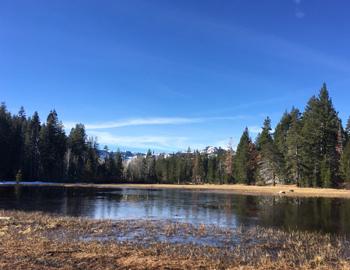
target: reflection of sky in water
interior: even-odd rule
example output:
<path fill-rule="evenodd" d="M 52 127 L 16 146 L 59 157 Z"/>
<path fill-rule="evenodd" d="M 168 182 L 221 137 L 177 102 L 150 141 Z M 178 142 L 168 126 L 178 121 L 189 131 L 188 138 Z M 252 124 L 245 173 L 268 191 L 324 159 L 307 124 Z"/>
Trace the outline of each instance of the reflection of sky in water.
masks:
<path fill-rule="evenodd" d="M 309 198 L 263 197 L 178 190 L 110 189 L 74 188 L 27 186 L 0 186 L 0 208 L 7 209 L 18 209 L 28 211 L 39 211 L 57 213 L 72 216 L 79 216 L 100 219 L 138 219 L 173 220 L 195 224 L 211 224 L 234 228 L 241 225 L 259 225 L 267 227 L 273 227 L 344 233 L 350 233 L 350 200 L 341 199 Z"/>
<path fill-rule="evenodd" d="M 223 212 L 214 207 L 218 201 L 207 199 L 203 201 L 203 197 L 196 194 L 194 197 L 192 192 L 178 191 L 174 192 L 169 190 L 156 190 L 152 191 L 124 189 L 118 192 L 121 196 L 119 197 L 117 202 L 109 199 L 100 195 L 95 201 L 92 217 L 98 219 L 160 219 L 168 219 L 197 224 L 207 223 L 232 227 L 236 227 L 236 220 L 233 212 Z M 108 195 L 115 193 L 113 192 Z"/>

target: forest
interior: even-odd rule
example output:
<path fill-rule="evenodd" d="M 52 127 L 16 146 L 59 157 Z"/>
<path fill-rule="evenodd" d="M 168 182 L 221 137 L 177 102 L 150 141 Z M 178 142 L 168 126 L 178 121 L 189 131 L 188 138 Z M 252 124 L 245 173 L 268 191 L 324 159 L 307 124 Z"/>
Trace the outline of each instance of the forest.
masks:
<path fill-rule="evenodd" d="M 28 118 L 23 107 L 16 115 L 10 114 L 4 102 L 0 108 L 0 180 L 73 182 L 116 183 L 191 183 L 200 184 L 205 183 L 228 184 L 240 183 L 250 185 L 296 184 L 303 187 L 344 187 L 350 179 L 350 117 L 344 128 L 325 84 L 323 84 L 319 94 L 310 98 L 304 111 L 294 108 L 284 113 L 273 131 L 271 124 L 271 120 L 268 116 L 263 123 L 262 130 L 253 142 L 248 129 L 244 130 L 236 150 L 231 148 L 218 150 L 214 153 L 199 152 L 198 150 L 168 154 L 154 154 L 150 149 L 145 156 L 141 154 L 129 160 L 124 160 L 120 151 L 112 152 L 105 149 L 106 155 L 102 155 L 96 138 L 88 137 L 83 124 L 77 124 L 67 135 L 56 111 L 52 110 L 42 123 L 37 112 Z"/>

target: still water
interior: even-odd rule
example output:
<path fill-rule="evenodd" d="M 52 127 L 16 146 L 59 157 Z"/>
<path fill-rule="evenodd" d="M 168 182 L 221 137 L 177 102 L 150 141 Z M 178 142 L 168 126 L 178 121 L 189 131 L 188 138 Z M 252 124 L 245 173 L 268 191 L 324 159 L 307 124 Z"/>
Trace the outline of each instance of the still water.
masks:
<path fill-rule="evenodd" d="M 75 188 L 69 188 L 53 186 L 24 186 L 8 185 L 0 187 L 0 209 L 32 211 L 40 211 L 59 214 L 100 219 L 137 219 L 170 220 L 195 224 L 208 224 L 234 228 L 241 225 L 246 226 L 258 225 L 266 227 L 275 227 L 285 229 L 292 229 L 327 232 L 339 234 L 350 234 L 350 200 L 342 199 L 314 198 L 299 198 L 251 196 L 182 190 L 160 189 L 131 189 L 127 188 L 119 189 Z"/>

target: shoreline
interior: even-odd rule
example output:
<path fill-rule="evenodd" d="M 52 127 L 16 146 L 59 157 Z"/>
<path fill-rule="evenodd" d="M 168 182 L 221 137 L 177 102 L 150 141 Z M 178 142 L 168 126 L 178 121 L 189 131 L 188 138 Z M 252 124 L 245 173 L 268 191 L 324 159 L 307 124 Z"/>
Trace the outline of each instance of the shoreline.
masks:
<path fill-rule="evenodd" d="M 222 184 L 224 185 L 210 184 L 195 185 L 187 184 L 114 184 L 101 184 L 79 183 L 47 183 L 41 182 L 36 184 L 21 182 L 20 185 L 47 186 L 70 187 L 92 188 L 113 189 L 123 188 L 138 189 L 175 189 L 188 190 L 202 192 L 209 192 L 244 195 L 263 196 L 274 196 L 297 197 L 310 197 L 333 198 L 337 198 L 350 199 L 350 190 L 326 188 L 302 188 L 295 185 L 258 186 L 251 186 L 240 184 Z"/>
<path fill-rule="evenodd" d="M 350 269 L 348 258 L 349 254 L 347 238 L 325 234 L 294 231 L 287 232 L 272 228 L 254 227 L 250 228 L 240 227 L 236 229 L 224 229 L 215 226 L 193 225 L 185 223 L 139 220 L 124 221 L 94 220 L 83 218 L 66 217 L 58 215 L 45 214 L 38 212 L 27 212 L 0 210 L 0 268 L 4 270 L 21 269 L 42 269 L 46 270 L 59 269 L 180 269 L 312 269 Z M 214 241 L 220 241 L 221 245 L 216 245 Z"/>

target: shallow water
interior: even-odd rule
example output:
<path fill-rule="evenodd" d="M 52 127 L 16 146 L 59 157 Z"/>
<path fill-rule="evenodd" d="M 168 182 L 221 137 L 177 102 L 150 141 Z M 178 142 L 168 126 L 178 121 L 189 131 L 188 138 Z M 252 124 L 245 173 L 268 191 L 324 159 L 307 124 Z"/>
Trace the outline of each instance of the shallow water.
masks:
<path fill-rule="evenodd" d="M 224 227 L 235 228 L 241 226 L 251 226 L 256 225 L 286 229 L 292 229 L 327 232 L 339 234 L 350 234 L 350 200 L 344 199 L 318 198 L 300 198 L 253 196 L 203 192 L 188 190 L 164 189 L 133 189 L 127 188 L 115 189 L 80 188 L 48 186 L 30 186 L 2 185 L 0 189 L 0 209 L 49 212 L 72 216 L 79 216 L 97 219 L 114 219 L 118 220 L 131 219 L 145 219 L 179 221 L 193 224 L 218 225 Z"/>

